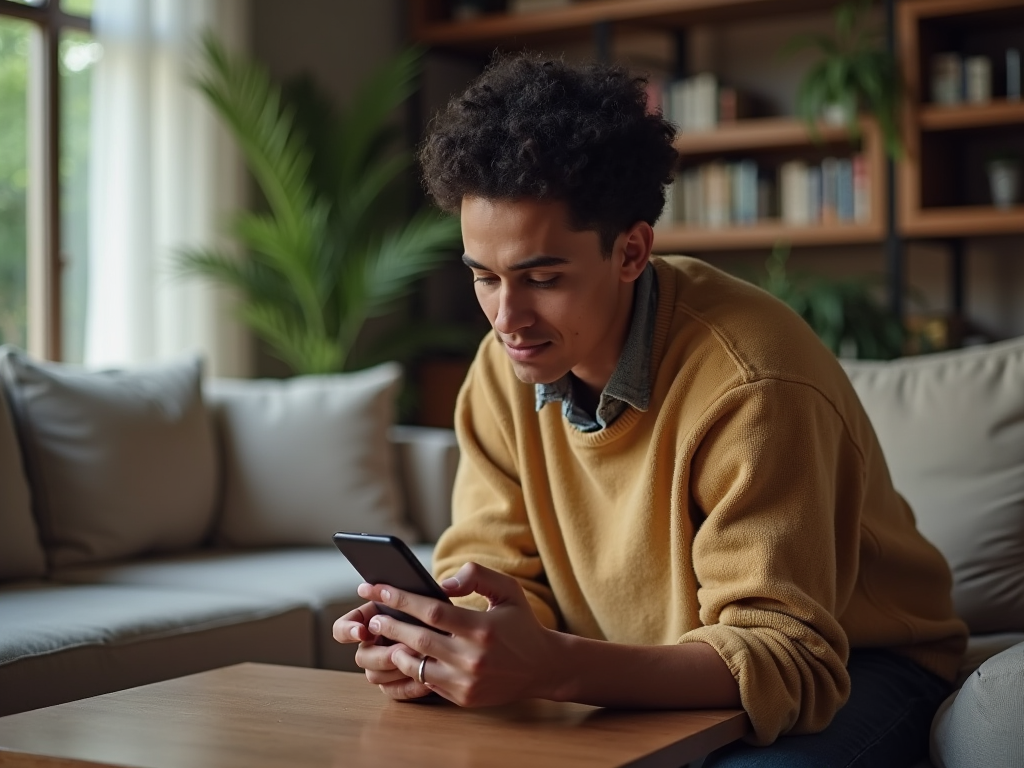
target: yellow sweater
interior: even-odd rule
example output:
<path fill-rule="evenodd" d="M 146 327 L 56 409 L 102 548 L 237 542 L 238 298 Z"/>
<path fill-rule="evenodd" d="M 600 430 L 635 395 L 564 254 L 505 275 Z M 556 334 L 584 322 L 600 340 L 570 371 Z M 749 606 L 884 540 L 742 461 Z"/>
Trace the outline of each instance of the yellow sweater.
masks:
<path fill-rule="evenodd" d="M 766 293 L 692 258 L 654 259 L 659 289 L 651 368 L 652 398 L 647 413 L 630 408 L 604 431 L 582 434 L 567 423 L 556 406 L 535 410 L 534 387 L 519 381 L 493 334 L 483 342 L 458 399 L 456 426 L 462 455 L 453 498 L 453 524 L 436 546 L 435 571 L 443 579 L 471 560 L 520 580 L 540 621 L 550 628 L 624 644 L 708 643 L 716 649 L 735 676 L 758 743 L 768 744 L 783 732 L 806 733 L 823 729 L 850 694 L 846 665 L 850 647 L 884 647 L 907 656 L 946 679 L 953 679 L 965 644 L 966 628 L 953 614 L 950 573 L 940 553 L 917 532 L 910 508 L 894 489 L 875 434 L 843 370 L 798 316 Z M 463 604 L 483 607 L 476 596 Z"/>

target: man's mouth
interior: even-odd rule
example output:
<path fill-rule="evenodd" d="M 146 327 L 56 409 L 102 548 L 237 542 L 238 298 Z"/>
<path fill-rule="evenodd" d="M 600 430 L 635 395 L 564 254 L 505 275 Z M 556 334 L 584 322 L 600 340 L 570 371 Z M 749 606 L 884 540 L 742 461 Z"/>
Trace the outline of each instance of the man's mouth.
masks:
<path fill-rule="evenodd" d="M 509 356 L 512 360 L 519 362 L 525 362 L 533 359 L 543 353 L 549 346 L 551 342 L 546 341 L 540 342 L 523 342 L 516 344 L 507 341 L 503 341 Z"/>

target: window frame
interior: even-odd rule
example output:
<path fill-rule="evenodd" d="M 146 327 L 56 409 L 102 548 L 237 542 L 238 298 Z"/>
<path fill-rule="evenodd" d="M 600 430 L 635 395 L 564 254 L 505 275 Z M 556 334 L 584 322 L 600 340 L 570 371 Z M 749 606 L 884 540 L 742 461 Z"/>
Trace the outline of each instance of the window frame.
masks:
<path fill-rule="evenodd" d="M 62 245 L 60 166 L 61 136 L 61 93 L 59 59 L 60 33 L 67 28 L 92 32 L 92 19 L 63 12 L 60 0 L 44 0 L 38 5 L 29 5 L 7 0 L 0 0 L 0 17 L 13 17 L 34 23 L 40 32 L 41 51 L 33 51 L 29 66 L 29 85 L 28 124 L 30 128 L 42 126 L 40 139 L 29 146 L 29 176 L 27 272 L 27 336 L 29 353 L 45 359 L 62 360 L 62 275 L 64 260 Z"/>

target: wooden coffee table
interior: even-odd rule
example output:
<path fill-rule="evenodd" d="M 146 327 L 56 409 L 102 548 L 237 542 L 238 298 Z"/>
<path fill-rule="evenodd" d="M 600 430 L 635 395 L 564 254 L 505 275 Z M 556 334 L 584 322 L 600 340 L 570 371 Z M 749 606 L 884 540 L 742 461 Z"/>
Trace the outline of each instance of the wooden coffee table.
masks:
<path fill-rule="evenodd" d="M 104 766 L 134 766 L 140 768 L 216 768 L 405 766 L 542 768 L 546 766 L 680 766 L 745 734 L 750 726 L 744 712 L 736 710 L 654 712 L 616 711 L 574 704 L 533 701 L 501 707 L 463 709 L 445 702 L 433 704 L 396 703 L 384 696 L 360 674 L 258 664 L 243 664 L 0 718 L 0 767 L 77 768 Z"/>

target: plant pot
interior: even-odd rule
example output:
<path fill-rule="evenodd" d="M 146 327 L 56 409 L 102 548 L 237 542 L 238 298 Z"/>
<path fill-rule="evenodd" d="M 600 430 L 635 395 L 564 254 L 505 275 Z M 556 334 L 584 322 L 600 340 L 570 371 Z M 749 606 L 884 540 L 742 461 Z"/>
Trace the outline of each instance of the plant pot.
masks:
<path fill-rule="evenodd" d="M 835 126 L 846 126 L 851 120 L 850 110 L 846 104 L 837 102 L 829 104 L 823 107 L 821 111 L 821 119 L 823 123 Z"/>
<path fill-rule="evenodd" d="M 988 165 L 988 175 L 991 195 L 993 203 L 997 208 L 1010 208 L 1019 202 L 1020 188 L 1020 163 L 1015 160 L 993 160 Z"/>

